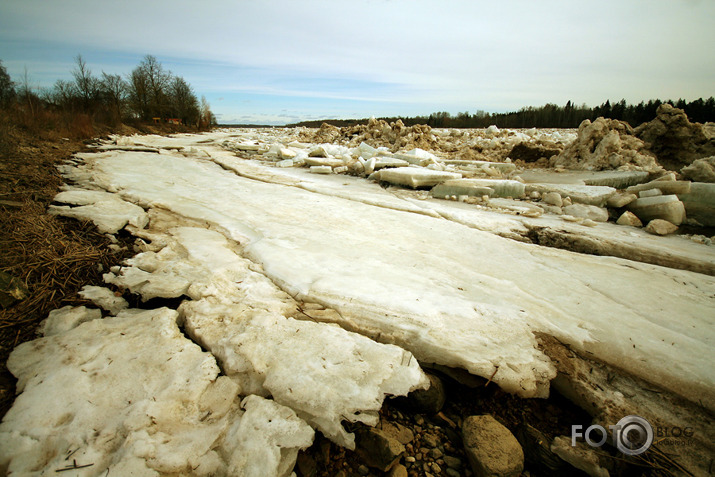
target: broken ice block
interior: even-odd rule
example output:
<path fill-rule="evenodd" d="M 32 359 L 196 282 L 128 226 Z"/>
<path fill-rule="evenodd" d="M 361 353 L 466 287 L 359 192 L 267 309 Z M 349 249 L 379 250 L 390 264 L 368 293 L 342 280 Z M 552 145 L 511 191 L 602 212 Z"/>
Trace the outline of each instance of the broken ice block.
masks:
<path fill-rule="evenodd" d="M 379 180 L 398 185 L 408 186 L 414 188 L 428 186 L 433 186 L 450 179 L 458 179 L 462 177 L 460 173 L 453 173 L 441 171 L 434 171 L 426 168 L 410 167 L 404 168 L 396 168 L 383 170 L 379 172 Z"/>
<path fill-rule="evenodd" d="M 691 181 L 660 181 L 656 180 L 643 184 L 632 186 L 627 188 L 626 191 L 630 193 L 639 193 L 642 191 L 653 189 L 659 189 L 664 195 L 677 194 L 684 194 L 689 192 L 691 187 Z"/>
<path fill-rule="evenodd" d="M 456 179 L 446 181 L 439 184 L 432 189 L 431 193 L 433 197 L 442 199 L 449 198 L 454 195 L 459 196 L 472 196 L 481 197 L 486 195 L 491 197 L 494 193 L 494 189 L 474 182 L 474 179 Z"/>
<path fill-rule="evenodd" d="M 310 168 L 310 172 L 316 174 L 332 174 L 333 170 L 331 166 L 326 165 L 322 165 L 324 166 L 311 166 Z"/>
<path fill-rule="evenodd" d="M 690 192 L 685 194 L 679 194 L 678 196 L 683 203 L 689 219 L 692 219 L 704 226 L 715 226 L 715 183 L 711 183 L 693 182 L 691 186 Z"/>
<path fill-rule="evenodd" d="M 525 185 L 520 182 L 512 180 L 484 179 L 466 179 L 459 181 L 460 185 L 465 184 L 469 184 L 470 187 L 487 187 L 493 190 L 493 196 L 496 197 L 506 198 L 507 197 L 520 198 L 525 196 Z"/>
<path fill-rule="evenodd" d="M 676 225 L 680 225 L 685 220 L 686 212 L 684 204 L 680 201 L 676 195 L 665 195 L 653 197 L 640 198 L 627 205 L 627 209 L 634 213 L 642 222 L 648 222 L 654 219 L 661 219 L 666 220 Z"/>
<path fill-rule="evenodd" d="M 616 193 L 616 189 L 611 187 L 603 186 L 596 186 L 572 184 L 531 183 L 526 185 L 526 193 L 537 191 L 542 193 L 551 192 L 556 192 L 565 197 L 571 197 L 573 202 L 602 207 L 606 203 L 608 199 Z"/>

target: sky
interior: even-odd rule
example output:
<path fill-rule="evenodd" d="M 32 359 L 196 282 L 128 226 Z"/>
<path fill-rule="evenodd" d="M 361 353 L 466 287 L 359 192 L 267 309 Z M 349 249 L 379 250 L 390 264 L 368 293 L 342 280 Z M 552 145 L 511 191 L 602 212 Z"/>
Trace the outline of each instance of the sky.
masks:
<path fill-rule="evenodd" d="M 693 99 L 715 96 L 715 0 L 490 0 L 232 0 L 142 0 L 62 0 L 0 0 L 0 59 L 15 82 L 26 75 L 35 88 L 51 87 L 57 79 L 70 79 L 76 56 L 81 54 L 93 74 L 110 73 L 129 74 L 147 54 L 155 56 L 164 67 L 189 82 L 199 97 L 205 95 L 220 124 L 255 123 L 278 125 L 312 119 L 429 115 L 433 112 L 503 112 L 550 103 L 599 105 L 606 100 Z"/>

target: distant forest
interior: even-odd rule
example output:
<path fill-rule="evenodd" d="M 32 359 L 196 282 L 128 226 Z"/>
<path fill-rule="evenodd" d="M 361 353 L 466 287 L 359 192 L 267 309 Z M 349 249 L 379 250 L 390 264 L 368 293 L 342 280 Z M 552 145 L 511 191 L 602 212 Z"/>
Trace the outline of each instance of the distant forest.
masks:
<path fill-rule="evenodd" d="M 599 106 L 593 108 L 586 105 L 573 105 L 570 100 L 563 106 L 550 103 L 539 107 L 525 107 L 515 112 L 493 113 L 478 111 L 474 114 L 463 112 L 454 116 L 447 112 L 432 113 L 428 116 L 378 118 L 390 122 L 400 119 L 406 125 L 425 124 L 437 128 L 485 128 L 491 125 L 495 125 L 501 128 L 577 128 L 584 119 L 594 120 L 599 117 L 611 118 L 625 121 L 634 127 L 655 118 L 657 109 L 664 101 L 684 110 L 691 121 L 703 123 L 715 120 L 715 98 L 711 97 L 706 100 L 700 98 L 690 102 L 680 99 L 676 101 L 669 100 L 665 101 L 657 100 L 642 101 L 636 105 L 627 104 L 624 99 L 613 104 L 608 100 Z M 368 120 L 338 120 L 308 121 L 290 125 L 295 126 L 318 127 L 324 122 L 337 126 L 346 126 L 363 123 Z"/>

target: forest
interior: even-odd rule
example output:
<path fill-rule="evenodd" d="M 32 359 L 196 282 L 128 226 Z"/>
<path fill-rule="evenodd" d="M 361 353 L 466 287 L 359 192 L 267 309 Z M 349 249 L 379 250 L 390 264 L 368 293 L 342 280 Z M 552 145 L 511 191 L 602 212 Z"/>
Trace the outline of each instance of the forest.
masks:
<path fill-rule="evenodd" d="M 599 106 L 575 105 L 569 100 L 564 107 L 551 103 L 538 107 L 524 107 L 515 112 L 497 113 L 489 113 L 480 110 L 473 114 L 462 112 L 452 116 L 449 112 L 436 112 L 427 116 L 405 117 L 380 117 L 390 123 L 399 119 L 406 125 L 425 124 L 437 128 L 485 128 L 491 125 L 495 125 L 501 128 L 577 128 L 584 119 L 594 120 L 599 117 L 611 118 L 628 122 L 633 128 L 656 117 L 656 109 L 665 102 L 684 110 L 691 121 L 703 123 L 715 120 L 715 98 L 711 97 L 706 100 L 700 98 L 689 103 L 682 99 L 675 101 L 650 100 L 646 102 L 642 101 L 636 105 L 628 104 L 625 99 L 612 103 L 608 100 Z M 300 122 L 295 126 L 318 127 L 324 122 L 337 126 L 345 126 L 365 122 L 366 120 L 335 120 Z"/>
<path fill-rule="evenodd" d="M 92 130 L 94 125 L 105 125 L 113 127 L 123 123 L 140 122 L 172 123 L 206 130 L 217 123 L 204 96 L 199 100 L 191 86 L 180 76 L 167 71 L 153 55 L 146 55 L 137 67 L 125 76 L 103 72 L 95 76 L 80 54 L 75 59 L 75 66 L 71 72 L 72 80 L 57 80 L 52 87 L 39 89 L 33 86 L 27 71 L 18 81 L 12 81 L 0 60 L 0 109 L 15 119 L 17 124 L 30 129 L 67 126 L 77 129 Z"/>

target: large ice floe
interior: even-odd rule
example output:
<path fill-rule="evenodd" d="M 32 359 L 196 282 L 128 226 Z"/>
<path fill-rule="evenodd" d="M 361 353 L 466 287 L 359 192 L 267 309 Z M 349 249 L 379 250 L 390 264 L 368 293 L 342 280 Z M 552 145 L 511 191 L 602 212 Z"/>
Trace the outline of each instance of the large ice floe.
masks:
<path fill-rule="evenodd" d="M 616 193 L 607 187 L 590 190 L 586 184 L 547 186 L 541 176 L 532 185 L 492 179 L 514 167 L 478 166 L 491 180 L 456 180 L 463 173 L 425 151 L 395 152 L 362 145 L 302 144 L 285 131 L 230 130 L 201 135 L 116 138 L 121 149 L 81 155 L 61 169 L 70 186 L 58 195 L 52 213 L 93 220 L 102 231 L 113 233 L 124 227 L 139 240 L 137 255 L 104 275 L 108 285 L 143 297 L 181 299 L 178 309 L 128 309 L 103 289 L 89 288 L 82 293 L 117 316 L 107 317 L 86 308 L 54 311 L 43 326 L 46 336 L 16 348 L 7 364 L 19 380 L 20 396 L 0 426 L 0 471 L 49 473 L 66 466 L 70 452 L 77 466 L 92 462 L 91 476 L 109 469 L 127 474 L 288 475 L 299 450 L 311 445 L 314 428 L 341 446 L 354 447 L 354 437 L 343 426 L 344 421 L 373 424 L 386 396 L 403 395 L 429 385 L 419 363 L 461 368 L 495 382 L 505 390 L 525 397 L 545 397 L 560 369 L 536 337 L 549 335 L 578 353 L 674 396 L 715 412 L 715 371 L 712 365 L 715 255 L 712 248 L 680 237 L 653 237 L 632 227 L 542 214 L 543 208 L 505 198 L 500 186 L 524 194 L 573 194 L 573 200 L 601 206 Z M 443 201 L 416 189 L 426 177 L 447 181 L 439 197 L 460 196 L 460 201 Z M 385 167 L 372 178 L 411 187 L 398 190 L 353 176 L 369 175 L 384 158 Z M 581 252 L 585 248 L 595 255 L 536 245 L 550 241 Z M 313 174 L 298 165 L 329 168 L 327 175 Z M 322 138 L 333 130 L 323 128 L 314 136 Z M 520 132 L 519 142 L 535 135 Z"/>

